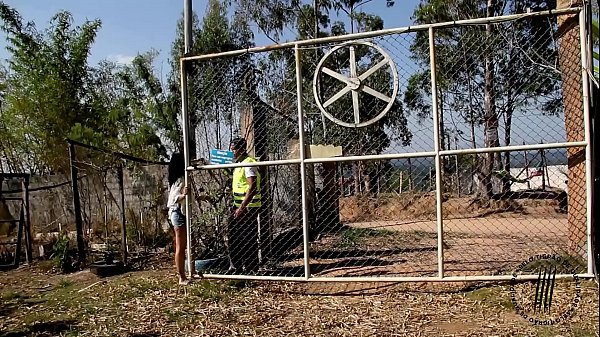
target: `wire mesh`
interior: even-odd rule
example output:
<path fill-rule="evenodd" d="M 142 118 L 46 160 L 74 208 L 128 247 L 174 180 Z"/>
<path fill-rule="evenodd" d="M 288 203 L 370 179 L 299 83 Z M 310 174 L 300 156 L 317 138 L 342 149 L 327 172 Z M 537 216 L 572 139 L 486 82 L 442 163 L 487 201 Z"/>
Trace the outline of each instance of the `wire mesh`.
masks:
<path fill-rule="evenodd" d="M 447 150 L 516 145 L 530 145 L 584 141 L 583 104 L 581 76 L 581 59 L 579 41 L 560 39 L 556 29 L 556 17 L 524 19 L 488 25 L 453 27 L 436 30 L 436 63 L 438 74 L 439 113 L 441 117 L 441 149 Z M 577 262 L 578 272 L 586 272 L 586 186 L 585 171 L 570 185 L 578 191 L 567 189 L 569 178 L 578 165 L 569 160 L 573 153 L 584 152 L 585 148 L 554 148 L 442 157 L 443 191 L 451 196 L 443 201 L 444 217 L 444 238 L 457 232 L 462 236 L 448 239 L 451 247 L 444 254 L 447 275 L 478 275 L 510 274 L 520 262 L 538 254 L 571 255 Z M 574 107 L 568 103 L 575 96 L 578 123 L 569 123 Z M 578 68 L 577 79 L 573 84 L 569 68 Z M 568 246 L 578 240 L 582 250 L 573 250 Z M 576 136 L 567 137 L 567 130 Z"/>
<path fill-rule="evenodd" d="M 272 51 L 185 61 L 191 69 L 188 78 L 190 124 L 195 136 L 192 140 L 192 156 L 205 159 L 212 149 L 228 149 L 230 139 L 240 136 L 247 139 L 249 155 L 261 161 L 301 160 L 299 164 L 281 163 L 256 167 L 261 177 L 262 208 L 249 228 L 232 220 L 232 179 L 223 169 L 206 166 L 190 174 L 199 194 L 210 195 L 192 209 L 192 254 L 198 267 L 213 274 L 330 277 L 438 277 L 442 268 L 445 276 L 510 275 L 516 264 L 535 254 L 569 255 L 578 262 L 579 272 L 585 272 L 587 253 L 586 181 L 584 148 L 567 144 L 586 140 L 584 132 L 580 42 L 557 35 L 557 15 L 523 16 L 512 19 L 434 28 L 435 64 L 430 63 L 429 30 L 419 29 L 332 44 L 306 43 L 297 46 L 301 62 L 296 65 L 294 49 L 285 47 Z M 236 268 L 236 241 L 247 243 L 245 258 L 258 260 L 256 268 Z M 497 153 L 491 147 L 525 145 L 524 149 Z M 432 98 L 431 68 L 435 69 L 437 107 Z M 434 141 L 439 135 L 440 167 L 436 169 Z M 300 131 L 305 140 L 306 157 L 301 159 L 299 145 Z M 304 123 L 300 126 L 297 111 L 301 110 Z M 439 125 L 434 125 L 433 114 L 437 112 Z M 308 264 L 310 276 L 303 271 Z"/>
<path fill-rule="evenodd" d="M 143 164 L 126 160 L 83 146 L 76 146 L 73 164 L 78 170 L 78 185 L 84 236 L 89 260 L 94 261 L 104 260 L 108 253 L 118 260 L 122 259 L 124 250 L 130 257 L 159 249 L 165 250 L 171 243 L 171 232 L 167 218 L 166 202 L 167 194 L 167 169 L 165 165 L 153 164 Z M 61 229 L 75 233 L 75 225 L 70 222 Z M 124 238 L 126 243 L 125 249 L 123 245 Z"/>

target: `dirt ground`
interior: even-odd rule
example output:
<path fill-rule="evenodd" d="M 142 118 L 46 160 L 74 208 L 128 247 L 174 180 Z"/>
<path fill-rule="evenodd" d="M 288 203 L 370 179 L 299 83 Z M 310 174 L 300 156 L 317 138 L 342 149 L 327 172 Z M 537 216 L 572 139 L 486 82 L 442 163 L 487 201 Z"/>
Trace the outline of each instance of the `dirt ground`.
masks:
<path fill-rule="evenodd" d="M 463 283 L 443 284 L 422 283 L 400 284 L 368 283 L 278 283 L 199 280 L 186 288 L 177 287 L 169 260 L 165 260 L 160 264 L 153 263 L 154 268 L 101 279 L 86 270 L 68 275 L 45 272 L 38 266 L 24 267 L 14 271 L 0 273 L 1 294 L 0 311 L 0 336 L 277 336 L 598 336 L 598 286 L 594 280 L 582 282 L 581 304 L 569 320 L 554 326 L 535 326 L 516 314 L 511 302 L 507 285 Z"/>
<path fill-rule="evenodd" d="M 340 199 L 340 217 L 342 222 L 349 223 L 369 221 L 391 221 L 436 220 L 436 199 L 434 193 L 405 193 L 376 197 L 361 196 L 357 197 L 345 197 Z M 471 197 L 459 197 L 447 195 L 442 195 L 442 212 L 444 219 L 458 219 L 482 217 L 492 215 L 498 217 L 507 216 L 512 217 L 516 215 L 523 216 L 546 217 L 565 216 L 557 212 L 559 204 L 557 200 L 541 199 L 543 200 L 527 199 L 504 201 L 492 201 L 486 207 L 482 207 Z"/>
<path fill-rule="evenodd" d="M 429 194 L 408 196 L 395 200 L 385 199 L 345 198 L 340 202 L 342 221 L 348 226 L 340 233 L 335 233 L 312 244 L 310 251 L 314 252 L 315 276 L 438 276 L 437 222 L 435 216 L 435 198 Z M 480 209 L 467 198 L 454 198 L 443 201 L 444 263 L 445 276 L 482 275 L 510 275 L 521 262 L 538 254 L 566 254 L 568 228 L 566 215 L 556 212 L 557 203 L 553 201 L 537 200 L 513 203 L 510 210 L 498 208 Z M 352 242 L 340 242 L 339 237 L 344 237 L 354 230 Z M 578 272 L 586 272 L 585 261 L 578 261 Z M 344 258 L 334 257 L 342 251 L 352 250 L 352 254 L 344 254 Z M 365 230 L 370 232 L 355 233 L 359 230 Z"/>
<path fill-rule="evenodd" d="M 519 316 L 511 298 L 511 284 L 494 282 L 416 283 L 336 283 L 313 282 L 305 283 L 198 280 L 188 287 L 181 287 L 176 284 L 170 255 L 156 255 L 135 271 L 108 278 L 100 278 L 86 270 L 70 274 L 59 274 L 49 270 L 47 261 L 0 274 L 0 337 L 29 336 L 364 336 L 598 336 L 599 326 L 598 284 L 596 280 L 582 280 L 580 304 L 569 319 L 551 326 L 537 326 Z M 338 232 L 323 236 L 311 243 L 311 271 L 314 276 L 436 276 L 438 271 L 436 221 L 431 216 L 431 200 L 422 198 L 417 202 L 408 200 L 406 205 L 366 203 L 368 210 L 357 204 L 343 203 L 342 211 L 346 227 Z M 517 211 L 483 215 L 462 200 L 445 203 L 444 242 L 445 275 L 509 275 L 519 263 L 536 254 L 563 251 L 566 240 L 566 216 L 554 212 L 551 204 L 525 205 Z M 283 263 L 301 271 L 301 258 Z"/>

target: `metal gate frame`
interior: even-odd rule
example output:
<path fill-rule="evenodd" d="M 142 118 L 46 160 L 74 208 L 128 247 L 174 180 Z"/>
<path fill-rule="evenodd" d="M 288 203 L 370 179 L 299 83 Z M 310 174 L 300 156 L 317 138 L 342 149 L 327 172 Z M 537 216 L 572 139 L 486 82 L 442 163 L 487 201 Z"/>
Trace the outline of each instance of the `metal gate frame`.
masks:
<path fill-rule="evenodd" d="M 413 26 L 291 42 L 275 45 L 194 56 L 185 56 L 180 59 L 183 135 L 185 164 L 187 168 L 185 174 L 185 185 L 189 184 L 189 171 L 256 166 L 267 166 L 293 164 L 300 164 L 302 192 L 302 210 L 304 261 L 305 277 L 290 277 L 204 274 L 204 278 L 287 281 L 322 282 L 406 282 L 412 281 L 431 282 L 496 281 L 525 280 L 537 280 L 540 275 L 499 275 L 445 276 L 444 261 L 442 199 L 441 157 L 463 154 L 479 154 L 499 152 L 550 149 L 564 149 L 572 147 L 585 147 L 587 234 L 587 272 L 582 274 L 557 274 L 555 279 L 594 278 L 594 252 L 592 236 L 593 188 L 590 104 L 590 73 L 587 69 L 592 69 L 591 46 L 583 42 L 590 40 L 585 8 L 573 8 L 532 13 L 501 16 Z M 429 40 L 433 127 L 434 151 L 406 153 L 326 158 L 307 158 L 304 146 L 300 146 L 300 159 L 265 161 L 254 163 L 243 163 L 190 166 L 190 159 L 187 70 L 189 62 L 242 55 L 248 53 L 256 53 L 293 48 L 295 52 L 299 144 L 304 144 L 305 137 L 302 98 L 301 47 L 355 40 L 416 31 L 429 31 Z M 584 141 L 469 149 L 447 150 L 440 150 L 440 139 L 435 53 L 436 49 L 434 39 L 436 29 L 469 24 L 490 24 L 527 17 L 561 15 L 578 13 L 579 17 L 583 91 L 583 108 L 585 128 L 585 137 Z M 436 182 L 435 180 L 436 204 L 438 277 L 317 277 L 311 275 L 310 268 L 306 179 L 306 165 L 318 163 L 394 159 L 422 158 L 432 156 L 435 160 Z M 192 277 L 193 266 L 190 245 L 192 241 L 191 230 L 187 230 L 187 269 Z M 191 198 L 186 195 L 185 202 L 185 213 L 189 215 Z M 191 228 L 190 216 L 186 216 L 186 228 Z"/>

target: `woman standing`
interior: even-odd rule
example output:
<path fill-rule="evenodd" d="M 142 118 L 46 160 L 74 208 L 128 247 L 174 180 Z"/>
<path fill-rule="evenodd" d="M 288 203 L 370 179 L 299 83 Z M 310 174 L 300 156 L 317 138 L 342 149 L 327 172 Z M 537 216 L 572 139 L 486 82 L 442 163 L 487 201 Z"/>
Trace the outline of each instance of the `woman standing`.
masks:
<path fill-rule="evenodd" d="M 169 194 L 167 206 L 168 208 L 168 217 L 174 229 L 175 237 L 175 264 L 177 272 L 179 276 L 179 284 L 186 285 L 189 281 L 186 277 L 184 267 L 186 243 L 186 220 L 181 208 L 181 203 L 184 201 L 189 189 L 184 184 L 185 163 L 183 155 L 179 153 L 174 153 L 171 158 L 168 168 L 168 174 Z"/>

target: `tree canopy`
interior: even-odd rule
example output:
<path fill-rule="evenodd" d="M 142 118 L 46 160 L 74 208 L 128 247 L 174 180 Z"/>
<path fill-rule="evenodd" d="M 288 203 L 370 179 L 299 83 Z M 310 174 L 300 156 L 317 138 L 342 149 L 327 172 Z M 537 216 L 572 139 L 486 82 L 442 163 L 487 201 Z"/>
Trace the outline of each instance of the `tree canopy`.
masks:
<path fill-rule="evenodd" d="M 0 147 L 4 159 L 0 164 L 2 170 L 37 173 L 59 173 L 68 170 L 66 138 L 105 148 L 141 155 L 149 159 L 165 158 L 167 142 L 177 140 L 177 122 L 172 118 L 174 109 L 153 69 L 152 62 L 155 56 L 153 52 L 138 55 L 131 65 L 118 65 L 113 62 L 104 61 L 97 65 L 89 65 L 89 54 L 101 25 L 99 20 L 87 21 L 79 26 L 74 26 L 72 15 L 66 11 L 58 12 L 50 21 L 47 29 L 39 30 L 33 22 L 25 22 L 19 13 L 5 4 L 0 2 L 0 18 L 2 30 L 7 34 L 8 50 L 11 56 L 3 72 L 3 89 L 0 113 L 0 127 L 3 131 L 3 141 Z"/>

